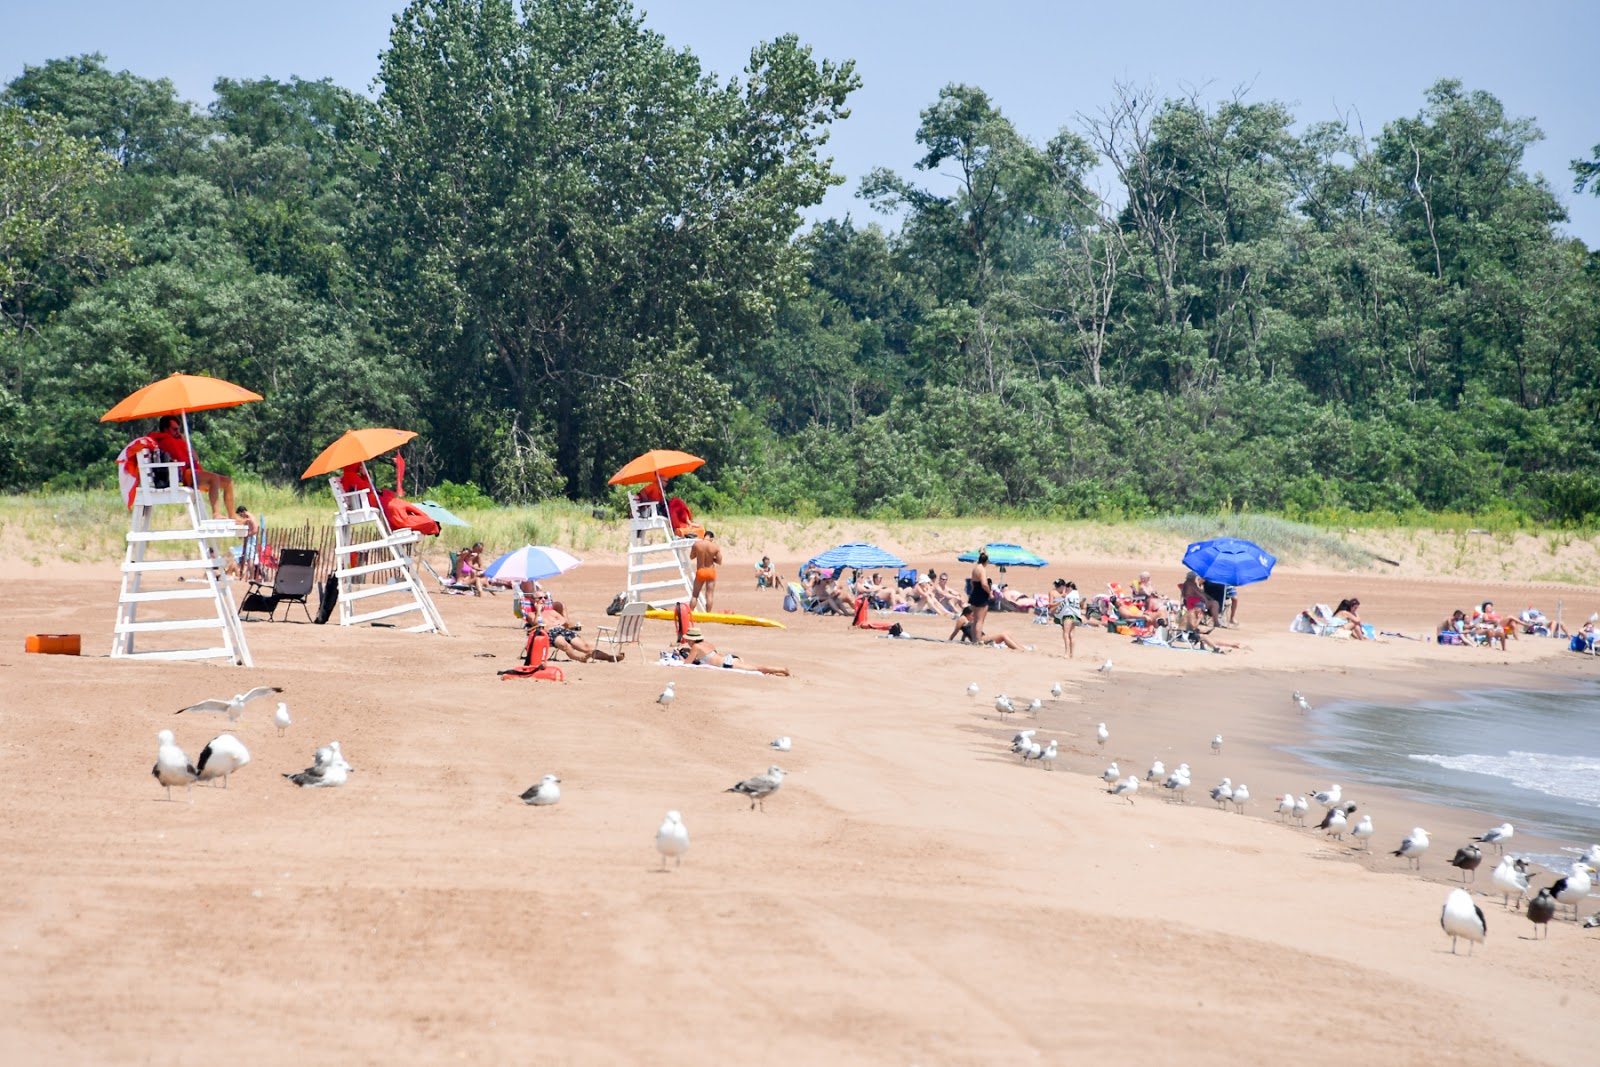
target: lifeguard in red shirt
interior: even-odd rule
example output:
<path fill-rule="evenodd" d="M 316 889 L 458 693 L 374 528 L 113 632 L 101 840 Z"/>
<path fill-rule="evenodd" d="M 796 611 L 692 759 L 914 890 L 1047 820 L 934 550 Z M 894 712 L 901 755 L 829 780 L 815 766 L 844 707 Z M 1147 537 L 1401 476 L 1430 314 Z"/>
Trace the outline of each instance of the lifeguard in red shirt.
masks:
<path fill-rule="evenodd" d="M 168 414 L 159 420 L 157 433 L 151 435 L 161 450 L 184 464 L 179 477 L 184 485 L 205 490 L 214 519 L 232 518 L 235 509 L 234 484 L 230 477 L 202 469 L 196 460 L 189 443 L 183 432 L 181 418 Z M 218 510 L 219 492 L 223 500 L 223 510 Z"/>

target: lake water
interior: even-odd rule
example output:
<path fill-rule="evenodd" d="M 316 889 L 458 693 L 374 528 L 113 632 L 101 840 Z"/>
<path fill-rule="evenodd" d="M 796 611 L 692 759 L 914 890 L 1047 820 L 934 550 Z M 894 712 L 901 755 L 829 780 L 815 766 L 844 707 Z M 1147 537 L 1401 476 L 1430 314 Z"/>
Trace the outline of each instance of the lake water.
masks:
<path fill-rule="evenodd" d="M 1333 781 L 1353 772 L 1371 781 L 1406 792 L 1420 800 L 1489 813 L 1484 829 L 1502 822 L 1581 848 L 1600 841 L 1600 684 L 1585 683 L 1563 692 L 1492 689 L 1466 691 L 1447 698 L 1408 705 L 1361 702 L 1334 703 L 1311 713 L 1312 742 L 1296 753 L 1330 770 Z"/>

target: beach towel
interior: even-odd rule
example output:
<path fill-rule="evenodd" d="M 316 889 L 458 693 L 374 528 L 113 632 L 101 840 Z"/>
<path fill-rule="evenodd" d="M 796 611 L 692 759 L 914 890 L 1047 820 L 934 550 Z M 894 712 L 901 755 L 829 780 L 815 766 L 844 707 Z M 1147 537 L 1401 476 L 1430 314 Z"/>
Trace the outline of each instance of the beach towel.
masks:
<path fill-rule="evenodd" d="M 663 652 L 657 661 L 658 665 L 691 669 L 708 670 L 724 674 L 735 674 L 761 676 L 761 672 L 739 668 L 730 668 L 705 664 L 693 664 L 681 659 L 669 652 Z"/>
<path fill-rule="evenodd" d="M 118 472 L 119 486 L 126 502 L 128 509 L 132 509 L 139 478 L 138 455 L 142 452 L 157 452 L 157 444 L 152 437 L 146 436 L 134 439 L 119 453 L 116 460 Z"/>

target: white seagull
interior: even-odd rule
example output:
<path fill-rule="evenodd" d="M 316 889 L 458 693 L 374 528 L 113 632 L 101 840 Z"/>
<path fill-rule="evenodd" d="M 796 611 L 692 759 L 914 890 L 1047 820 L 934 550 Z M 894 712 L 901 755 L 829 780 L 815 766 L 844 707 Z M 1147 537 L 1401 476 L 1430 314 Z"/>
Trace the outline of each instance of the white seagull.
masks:
<path fill-rule="evenodd" d="M 175 714 L 190 712 L 225 713 L 230 723 L 237 723 L 242 716 L 245 706 L 251 702 L 283 691 L 282 687 L 270 686 L 257 687 L 229 698 L 213 698 L 204 700 L 179 709 Z"/>
<path fill-rule="evenodd" d="M 1112 672 L 1114 666 L 1112 660 L 1108 658 L 1098 669 L 1098 673 L 1108 673 Z"/>
<path fill-rule="evenodd" d="M 1043 750 L 1040 744 L 1031 740 L 1023 742 L 1017 750 L 1024 763 L 1034 759 L 1039 759 L 1042 755 Z"/>
<path fill-rule="evenodd" d="M 1101 778 L 1108 784 L 1113 784 L 1122 776 L 1117 762 L 1113 761 L 1103 772 Z"/>
<path fill-rule="evenodd" d="M 666 861 L 668 857 L 674 857 L 676 866 L 681 867 L 681 859 L 689 847 L 689 835 L 680 813 L 675 810 L 668 812 L 656 833 L 655 842 L 656 849 L 662 855 L 662 869 L 666 870 Z"/>
<path fill-rule="evenodd" d="M 330 753 L 329 761 L 334 764 L 340 767 L 346 772 L 353 772 L 354 768 L 343 758 L 340 742 L 336 740 L 330 742 L 327 747 Z"/>
<path fill-rule="evenodd" d="M 1225 777 L 1222 782 L 1210 789 L 1210 796 L 1219 807 L 1225 809 L 1232 799 L 1233 793 L 1231 779 Z"/>
<path fill-rule="evenodd" d="M 279 736 L 283 736 L 292 722 L 286 703 L 280 701 L 277 705 L 274 718 L 274 722 L 277 728 Z"/>
<path fill-rule="evenodd" d="M 1473 838 L 1473 840 L 1484 844 L 1494 845 L 1498 854 L 1504 855 L 1504 844 L 1513 838 L 1515 832 L 1513 824 L 1506 822 L 1497 827 L 1491 829 L 1480 835 Z"/>
<path fill-rule="evenodd" d="M 966 689 L 967 695 L 971 698 L 975 698 L 981 690 L 978 682 L 975 681 L 970 683 Z"/>
<path fill-rule="evenodd" d="M 1058 748 L 1057 741 L 1052 739 L 1046 747 L 1040 758 L 1043 765 L 1046 770 L 1053 770 L 1053 764 L 1058 754 Z"/>
<path fill-rule="evenodd" d="M 1015 753 L 1021 753 L 1025 752 L 1031 743 L 1031 738 L 1037 733 L 1037 729 L 1030 729 L 1021 731 L 1014 735 L 1011 750 Z"/>
<path fill-rule="evenodd" d="M 1159 759 L 1155 759 L 1147 772 L 1145 779 L 1147 781 L 1160 781 L 1165 777 L 1166 771 L 1163 762 Z"/>
<path fill-rule="evenodd" d="M 1420 870 L 1421 858 L 1430 847 L 1430 841 L 1426 830 L 1420 827 L 1415 827 L 1409 836 L 1403 839 L 1399 848 L 1391 852 L 1391 856 L 1407 858 L 1409 865 L 1413 864 Z"/>
<path fill-rule="evenodd" d="M 1124 797 L 1133 805 L 1133 798 L 1139 787 L 1139 780 L 1131 775 L 1115 783 L 1106 791 L 1111 795 Z"/>
<path fill-rule="evenodd" d="M 1600 844 L 1595 844 L 1588 847 L 1580 857 L 1583 861 L 1591 867 L 1600 870 Z"/>
<path fill-rule="evenodd" d="M 1370 815 L 1364 815 L 1350 831 L 1352 837 L 1362 842 L 1364 850 L 1371 848 L 1367 843 L 1374 834 L 1375 830 Z"/>
<path fill-rule="evenodd" d="M 1572 906 L 1574 923 L 1578 918 L 1578 906 L 1589 894 L 1592 883 L 1590 875 L 1592 870 L 1587 864 L 1580 860 L 1573 863 L 1568 875 L 1560 879 L 1550 888 L 1551 894 L 1558 903 Z"/>
<path fill-rule="evenodd" d="M 520 795 L 520 799 L 527 805 L 538 806 L 554 805 L 559 802 L 561 794 L 560 787 L 561 779 L 553 774 L 545 774 L 537 784 L 531 786 Z"/>
<path fill-rule="evenodd" d="M 1280 820 L 1284 822 L 1293 815 L 1295 807 L 1295 800 L 1293 794 L 1285 794 L 1277 798 L 1277 810 L 1280 815 Z"/>
<path fill-rule="evenodd" d="M 197 777 L 197 772 L 181 748 L 176 745 L 173 731 L 163 730 L 158 733 L 158 750 L 157 759 L 152 769 L 152 775 L 166 790 L 166 800 L 171 801 L 171 786 L 180 785 L 189 788 Z"/>
<path fill-rule="evenodd" d="M 1038 712 L 1042 709 L 1042 701 L 1038 698 L 1032 698 L 1029 703 L 1028 710 L 1031 715 L 1037 716 Z"/>
<path fill-rule="evenodd" d="M 1241 782 L 1233 791 L 1232 802 L 1236 808 L 1238 813 L 1242 815 L 1244 812 L 1244 808 L 1250 799 L 1250 795 L 1247 785 Z"/>
<path fill-rule="evenodd" d="M 1527 875 L 1528 864 L 1526 860 L 1513 856 L 1504 856 L 1493 870 L 1491 878 L 1496 890 L 1502 894 L 1504 906 L 1509 909 L 1509 897 L 1514 894 L 1518 896 L 1519 908 L 1530 887 Z"/>
<path fill-rule="evenodd" d="M 1469 893 L 1463 889 L 1457 888 L 1452 890 L 1441 912 L 1440 924 L 1445 933 L 1452 938 L 1452 954 L 1456 952 L 1457 939 L 1464 938 L 1469 941 L 1469 957 L 1474 943 L 1483 943 L 1486 938 L 1486 922 L 1482 911 L 1473 901 Z"/>
<path fill-rule="evenodd" d="M 300 772 L 286 774 L 282 775 L 297 786 L 305 788 L 338 787 L 346 783 L 348 774 L 348 765 L 335 755 L 331 747 L 324 747 L 316 750 L 313 765 Z"/>
<path fill-rule="evenodd" d="M 1312 706 L 1299 690 L 1293 692 L 1292 698 L 1294 703 L 1302 713 L 1308 713 L 1312 711 Z"/>
<path fill-rule="evenodd" d="M 1345 802 L 1344 804 L 1328 810 L 1319 825 L 1318 829 L 1331 834 L 1337 839 L 1342 839 L 1341 835 L 1348 823 L 1348 816 L 1356 810 L 1357 806 L 1354 802 Z"/>
<path fill-rule="evenodd" d="M 1302 795 L 1296 798 L 1294 804 L 1293 816 L 1303 828 L 1309 813 L 1309 804 L 1307 798 Z"/>
<path fill-rule="evenodd" d="M 1050 692 L 1052 699 L 1059 700 L 1063 693 L 1063 688 L 1060 681 L 1056 681 L 1052 686 Z"/>
<path fill-rule="evenodd" d="M 664 690 L 658 696 L 656 702 L 662 705 L 670 705 L 675 699 L 674 682 L 668 682 Z"/>
<path fill-rule="evenodd" d="M 792 743 L 791 738 L 784 736 L 775 739 L 769 742 L 769 747 L 779 751 L 789 752 L 792 747 Z"/>
<path fill-rule="evenodd" d="M 1315 792 L 1311 797 L 1312 801 L 1326 808 L 1338 806 L 1342 798 L 1342 790 L 1340 784 L 1334 784 L 1329 789 Z"/>
<path fill-rule="evenodd" d="M 1010 698 L 1004 694 L 998 694 L 994 703 L 995 710 L 1003 716 L 1014 711 Z"/>
<path fill-rule="evenodd" d="M 1210 745 L 1212 751 L 1214 755 L 1220 755 L 1224 741 L 1223 736 L 1219 733 L 1214 736 Z"/>
<path fill-rule="evenodd" d="M 1096 736 L 1098 746 L 1103 748 L 1109 739 L 1109 732 L 1104 722 L 1100 722 L 1097 727 Z"/>
<path fill-rule="evenodd" d="M 737 793 L 750 797 L 752 811 L 758 806 L 764 811 L 764 800 L 780 788 L 786 773 L 781 767 L 772 764 L 765 774 L 754 776 L 738 783 L 724 791 Z"/>
<path fill-rule="evenodd" d="M 251 756 L 244 744 L 232 733 L 223 733 L 215 738 L 203 749 L 195 766 L 198 781 L 210 781 L 220 777 L 227 789 L 230 775 L 250 762 Z"/>
<path fill-rule="evenodd" d="M 1166 789 L 1170 791 L 1173 797 L 1181 802 L 1185 801 L 1186 794 L 1191 784 L 1189 766 L 1183 762 L 1161 785 Z"/>

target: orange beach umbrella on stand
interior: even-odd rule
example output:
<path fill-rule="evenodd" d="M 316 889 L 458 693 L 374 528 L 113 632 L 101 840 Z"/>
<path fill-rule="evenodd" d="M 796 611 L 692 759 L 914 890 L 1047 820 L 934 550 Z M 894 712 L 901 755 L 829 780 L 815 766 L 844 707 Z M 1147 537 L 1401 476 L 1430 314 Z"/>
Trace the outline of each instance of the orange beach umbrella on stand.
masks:
<path fill-rule="evenodd" d="M 610 479 L 608 484 L 615 485 L 645 484 L 655 482 L 664 495 L 663 479 L 690 472 L 704 465 L 704 459 L 679 451 L 671 450 L 651 450 L 629 462 Z"/>
<path fill-rule="evenodd" d="M 413 431 L 385 428 L 367 428 L 348 431 L 322 451 L 312 462 L 302 475 L 302 480 L 322 474 L 329 474 L 348 466 L 365 462 L 402 445 L 418 435 Z"/>
<path fill-rule="evenodd" d="M 100 422 L 114 422 L 177 415 L 182 418 L 185 441 L 189 440 L 188 412 L 236 406 L 264 399 L 261 395 L 225 380 L 204 376 L 174 373 L 129 395 L 102 416 Z M 194 453 L 192 442 L 189 449 L 191 461 Z"/>

